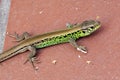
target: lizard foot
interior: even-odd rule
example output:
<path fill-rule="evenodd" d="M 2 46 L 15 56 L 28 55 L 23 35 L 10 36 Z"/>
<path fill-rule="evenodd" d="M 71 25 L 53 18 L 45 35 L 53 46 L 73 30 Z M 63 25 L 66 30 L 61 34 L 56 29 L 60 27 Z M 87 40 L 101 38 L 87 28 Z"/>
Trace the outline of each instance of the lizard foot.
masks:
<path fill-rule="evenodd" d="M 23 63 L 25 64 L 29 61 L 32 65 L 35 70 L 39 70 L 38 69 L 35 65 L 34 63 L 40 63 L 40 61 L 35 57 L 31 57 L 33 58 L 29 58 Z"/>

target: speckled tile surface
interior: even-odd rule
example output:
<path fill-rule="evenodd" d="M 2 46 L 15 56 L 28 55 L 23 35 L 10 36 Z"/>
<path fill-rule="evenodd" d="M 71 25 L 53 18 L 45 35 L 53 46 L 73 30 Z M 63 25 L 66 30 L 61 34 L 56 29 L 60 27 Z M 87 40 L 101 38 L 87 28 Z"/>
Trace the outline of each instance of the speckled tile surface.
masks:
<path fill-rule="evenodd" d="M 35 65 L 40 69 L 38 71 L 34 71 L 30 63 L 24 64 L 26 65 L 23 64 L 27 57 L 29 53 L 30 52 L 26 52 L 22 54 L 16 56 L 2 63 L 2 66 L 0 66 L 0 80 L 120 80 L 120 69 L 119 65 L 120 59 L 120 35 L 119 37 L 120 31 L 120 25 L 119 27 L 120 20 L 119 15 L 120 17 L 120 0 L 85 0 L 51 0 L 53 1 L 45 0 L 12 0 L 9 19 L 8 24 L 7 32 L 8 32 L 12 34 L 16 32 L 20 34 L 26 31 L 30 33 L 33 35 L 40 34 L 48 32 L 67 28 L 65 26 L 66 22 L 72 23 L 76 23 L 81 22 L 85 20 L 94 19 L 98 18 L 99 21 L 101 21 L 102 27 L 96 32 L 92 35 L 88 37 L 78 40 L 78 43 L 83 45 L 87 47 L 89 52 L 85 55 L 80 52 L 76 51 L 70 44 L 63 44 L 41 49 L 38 52 L 38 58 L 40 58 L 41 63 Z M 6 36 L 4 50 L 8 49 L 12 46 L 18 44 L 15 42 L 11 42 L 15 39 Z M 52 64 L 53 59 L 57 61 L 56 64 Z M 80 58 L 78 58 L 78 55 L 80 55 Z"/>

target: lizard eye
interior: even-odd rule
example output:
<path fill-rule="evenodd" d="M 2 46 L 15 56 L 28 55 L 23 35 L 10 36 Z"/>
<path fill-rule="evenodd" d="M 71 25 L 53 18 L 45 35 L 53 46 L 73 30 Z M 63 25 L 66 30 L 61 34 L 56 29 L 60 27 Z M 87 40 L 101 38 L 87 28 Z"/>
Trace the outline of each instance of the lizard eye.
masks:
<path fill-rule="evenodd" d="M 92 29 L 94 29 L 94 26 L 91 26 Z"/>
<path fill-rule="evenodd" d="M 85 31 L 81 31 L 84 33 L 85 35 Z"/>

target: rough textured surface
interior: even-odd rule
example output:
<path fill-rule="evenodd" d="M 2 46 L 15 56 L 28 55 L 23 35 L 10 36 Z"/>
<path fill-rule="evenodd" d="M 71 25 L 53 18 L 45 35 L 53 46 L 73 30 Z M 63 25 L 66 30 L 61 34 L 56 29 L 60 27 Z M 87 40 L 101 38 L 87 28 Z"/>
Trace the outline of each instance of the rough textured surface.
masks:
<path fill-rule="evenodd" d="M 5 34 L 7 22 L 8 20 L 8 16 L 10 5 L 10 1 L 12 0 L 0 0 L 0 46 L 1 44 L 0 48 L 0 52 L 1 52 L 3 47 Z"/>
<path fill-rule="evenodd" d="M 97 18 L 100 22 L 101 20 L 102 27 L 96 32 L 92 35 L 88 37 L 78 40 L 78 43 L 83 45 L 87 47 L 89 51 L 88 54 L 85 55 L 80 52 L 76 51 L 70 44 L 64 44 L 53 46 L 48 48 L 42 49 L 37 53 L 39 53 L 38 58 L 40 58 L 41 63 L 36 65 L 39 69 L 38 71 L 34 71 L 30 63 L 28 63 L 24 65 L 23 64 L 27 57 L 29 53 L 27 52 L 16 56 L 2 63 L 2 66 L 0 66 L 0 80 L 120 80 L 120 69 L 119 65 L 120 59 L 120 25 L 119 27 L 120 20 L 119 15 L 120 17 L 120 0 L 89 0 L 85 1 L 81 0 L 51 0 L 53 1 L 45 0 L 12 0 L 8 26 L 7 31 L 8 32 L 12 34 L 15 32 L 22 33 L 26 31 L 32 34 L 33 35 L 44 33 L 57 30 L 64 29 L 66 28 L 65 25 L 67 22 L 74 23 L 81 22 L 84 20 L 92 19 L 96 19 Z M 13 45 L 18 44 L 15 42 L 11 42 L 14 40 L 6 35 L 6 39 L 4 48 L 5 50 L 13 46 Z M 56 64 L 53 64 L 52 61 L 56 61 Z M 79 57 L 77 56 L 80 55 Z"/>

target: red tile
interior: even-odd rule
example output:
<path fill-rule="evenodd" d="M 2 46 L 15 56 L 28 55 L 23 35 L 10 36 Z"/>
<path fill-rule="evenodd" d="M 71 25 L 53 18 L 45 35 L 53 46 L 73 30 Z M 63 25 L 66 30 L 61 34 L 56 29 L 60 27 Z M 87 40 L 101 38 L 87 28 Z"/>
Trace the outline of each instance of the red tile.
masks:
<path fill-rule="evenodd" d="M 120 1 L 118 0 L 86 0 L 51 0 L 53 1 L 47 0 L 12 0 L 12 2 L 9 16 L 7 32 L 11 33 L 12 35 L 15 31 L 16 32 L 20 34 L 26 31 L 30 33 L 31 33 L 32 36 L 48 32 L 62 29 L 66 29 L 65 25 L 67 22 L 74 23 L 82 22 L 82 21 L 86 20 L 100 18 L 97 20 L 101 21 L 102 27 L 96 32 L 92 35 L 88 37 L 78 40 L 78 43 L 84 45 L 88 48 L 88 52 L 89 51 L 87 55 L 82 54 L 82 53 L 75 50 L 70 44 L 66 44 L 58 45 L 42 49 L 40 49 L 38 53 L 39 53 L 38 58 L 40 58 L 41 63 L 36 65 L 39 69 L 38 71 L 34 71 L 30 63 L 24 64 L 26 65 L 23 64 L 27 57 L 29 53 L 30 52 L 26 52 L 16 56 L 2 63 L 2 66 L 0 66 L 0 80 L 120 80 L 120 69 L 119 65 L 120 59 L 120 25 L 119 27 L 120 17 L 119 19 L 120 12 L 119 7 L 120 9 Z M 6 36 L 5 44 L 4 48 L 5 50 L 17 44 L 16 42 L 11 42 L 15 39 L 13 39 L 8 36 Z M 56 60 L 56 64 L 51 63 L 54 60 Z M 80 58 L 78 58 L 78 55 L 80 55 Z"/>

